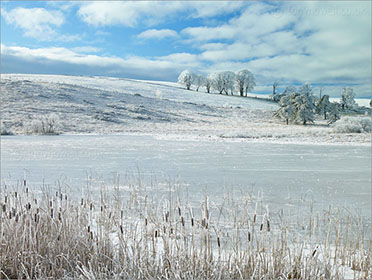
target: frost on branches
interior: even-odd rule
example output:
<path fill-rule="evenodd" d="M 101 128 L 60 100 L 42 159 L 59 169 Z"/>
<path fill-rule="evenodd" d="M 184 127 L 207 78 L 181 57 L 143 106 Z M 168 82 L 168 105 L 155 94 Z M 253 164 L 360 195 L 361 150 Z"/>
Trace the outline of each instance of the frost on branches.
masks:
<path fill-rule="evenodd" d="M 355 97 L 355 93 L 354 93 L 352 88 L 346 88 L 346 87 L 342 89 L 341 100 L 341 105 L 343 110 L 347 109 L 352 110 L 357 108 L 358 107 L 354 99 Z"/>
<path fill-rule="evenodd" d="M 187 90 L 190 90 L 191 86 L 194 82 L 195 78 L 195 74 L 188 70 L 184 70 L 179 76 L 178 78 L 178 82 L 181 84 L 185 85 Z"/>
<path fill-rule="evenodd" d="M 216 72 L 209 74 L 206 78 L 201 75 L 196 75 L 189 70 L 185 70 L 178 76 L 178 82 L 186 86 L 189 91 L 191 89 L 191 85 L 195 85 L 197 91 L 199 91 L 199 88 L 203 86 L 206 88 L 206 92 L 210 93 L 212 89 L 216 91 L 220 94 L 229 94 L 233 95 L 235 89 L 238 91 L 240 96 L 247 96 L 247 93 L 253 90 L 256 85 L 254 75 L 248 70 L 242 70 L 235 73 L 231 71 L 226 71 Z"/>
<path fill-rule="evenodd" d="M 291 93 L 283 95 L 280 100 L 279 103 L 280 108 L 278 110 L 274 115 L 274 116 L 279 118 L 285 120 L 288 125 L 291 122 L 305 125 L 305 124 L 314 122 L 314 99 L 311 86 L 309 83 L 305 83 L 298 91 L 298 93 L 294 92 L 295 88 L 288 89 L 288 92 L 291 91 Z"/>
<path fill-rule="evenodd" d="M 252 73 L 248 70 L 241 70 L 237 72 L 235 76 L 235 80 L 236 86 L 240 94 L 240 96 L 244 96 L 244 90 L 245 92 L 245 96 L 247 96 L 248 91 L 252 91 L 254 87 L 255 85 L 256 87 L 255 79 Z"/>

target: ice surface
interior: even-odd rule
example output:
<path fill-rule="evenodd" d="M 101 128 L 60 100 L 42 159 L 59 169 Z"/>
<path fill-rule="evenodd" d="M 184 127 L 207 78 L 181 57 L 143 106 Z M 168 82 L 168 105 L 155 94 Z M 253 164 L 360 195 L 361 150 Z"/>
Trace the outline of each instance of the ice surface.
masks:
<path fill-rule="evenodd" d="M 367 216 L 371 214 L 371 148 L 363 146 L 270 144 L 265 143 L 217 142 L 184 140 L 160 139 L 149 136 L 112 136 L 94 135 L 84 136 L 72 135 L 52 136 L 24 136 L 2 137 L 1 172 L 2 181 L 10 183 L 25 176 L 30 184 L 37 186 L 48 184 L 54 188 L 58 179 L 63 186 L 68 185 L 72 191 L 80 193 L 90 177 L 97 183 L 92 186 L 113 188 L 113 181 L 117 174 L 121 174 L 121 181 L 125 186 L 127 173 L 131 171 L 136 178 L 138 169 L 145 183 L 150 184 L 151 179 L 157 180 L 165 189 L 157 188 L 159 192 L 168 190 L 168 181 L 173 182 L 180 180 L 181 189 L 186 190 L 199 202 L 206 190 L 213 200 L 219 200 L 222 192 L 226 190 L 237 195 L 257 195 L 260 191 L 271 209 L 286 208 L 296 212 L 304 202 L 314 201 L 314 205 L 320 209 L 326 208 L 331 204 L 335 206 L 359 209 Z"/>

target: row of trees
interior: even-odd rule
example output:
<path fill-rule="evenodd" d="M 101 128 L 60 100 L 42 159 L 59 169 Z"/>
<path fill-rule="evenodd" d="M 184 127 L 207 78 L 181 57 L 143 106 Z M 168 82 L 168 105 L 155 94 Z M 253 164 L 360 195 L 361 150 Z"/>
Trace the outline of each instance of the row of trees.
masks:
<path fill-rule="evenodd" d="M 358 108 L 354 99 L 355 95 L 352 88 L 342 88 L 341 103 L 330 102 L 329 94 L 317 97 L 313 94 L 313 90 L 310 83 L 306 83 L 299 87 L 291 85 L 286 87 L 282 93 L 277 94 L 276 90 L 278 83 L 277 81 L 273 83 L 273 92 L 272 99 L 279 103 L 280 107 L 274 115 L 276 117 L 285 120 L 287 124 L 292 123 L 304 124 L 313 123 L 316 114 L 321 115 L 330 123 L 340 120 L 339 111 L 354 110 Z M 247 96 L 247 93 L 253 90 L 256 85 L 254 75 L 248 70 L 242 70 L 235 73 L 231 71 L 214 72 L 205 77 L 194 73 L 188 70 L 184 70 L 178 77 L 178 82 L 184 85 L 189 91 L 193 85 L 198 92 L 201 87 L 205 87 L 207 94 L 213 89 L 221 94 L 234 94 L 234 90 L 238 91 L 240 96 Z"/>
<path fill-rule="evenodd" d="M 289 122 L 305 124 L 314 122 L 314 114 L 318 114 L 323 116 L 326 121 L 327 119 L 329 124 L 334 122 L 340 119 L 339 112 L 341 110 L 354 110 L 358 107 L 354 99 L 355 95 L 352 88 L 343 88 L 342 91 L 341 103 L 334 102 L 330 102 L 329 95 L 324 95 L 319 98 L 313 95 L 312 87 L 310 83 L 306 83 L 299 88 L 292 86 L 287 87 L 282 94 L 273 96 L 273 99 L 279 102 L 280 107 L 274 115 L 274 116 L 284 120 L 289 124 Z"/>
<path fill-rule="evenodd" d="M 185 85 L 186 89 L 190 90 L 192 85 L 196 86 L 196 91 L 198 91 L 200 87 L 205 87 L 207 93 L 210 93 L 212 89 L 216 90 L 219 94 L 225 93 L 226 95 L 230 93 L 232 96 L 234 93 L 234 89 L 238 91 L 240 96 L 247 96 L 247 93 L 253 90 L 256 85 L 254 75 L 248 70 L 242 70 L 235 73 L 231 71 L 214 72 L 205 77 L 199 74 L 195 74 L 188 70 L 184 70 L 178 77 L 178 82 Z"/>

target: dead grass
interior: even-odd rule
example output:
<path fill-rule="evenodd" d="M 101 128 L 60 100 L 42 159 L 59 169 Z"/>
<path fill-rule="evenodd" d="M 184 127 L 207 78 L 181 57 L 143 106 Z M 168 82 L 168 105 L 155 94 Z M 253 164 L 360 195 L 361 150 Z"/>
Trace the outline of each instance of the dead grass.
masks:
<path fill-rule="evenodd" d="M 86 197 L 76 199 L 61 191 L 51 194 L 45 190 L 42 195 L 31 191 L 24 180 L 21 186 L 1 186 L 0 261 L 0 279 L 117 279 L 121 278 L 128 279 L 342 279 L 352 271 L 354 279 L 368 279 L 372 278 L 370 228 L 360 216 L 338 209 L 329 209 L 315 214 L 310 206 L 308 214 L 299 214 L 297 220 L 286 218 L 284 213 L 272 214 L 259 199 L 249 195 L 238 197 L 226 194 L 221 203 L 210 201 L 207 195 L 198 202 L 192 202 L 178 195 L 172 186 L 165 195 L 155 199 L 139 183 L 133 187 L 128 196 L 121 196 L 120 191 L 109 193 L 103 190 L 97 200 Z"/>

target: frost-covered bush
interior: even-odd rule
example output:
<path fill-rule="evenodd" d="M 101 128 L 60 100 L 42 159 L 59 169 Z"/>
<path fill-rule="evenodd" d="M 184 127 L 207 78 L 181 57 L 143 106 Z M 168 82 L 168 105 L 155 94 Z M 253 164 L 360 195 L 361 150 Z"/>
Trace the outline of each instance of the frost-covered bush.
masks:
<path fill-rule="evenodd" d="M 33 120 L 31 124 L 31 133 L 38 134 L 50 134 L 54 135 L 59 133 L 57 132 L 59 123 L 59 117 L 54 114 L 50 114 L 52 115 L 44 116 L 38 120 Z"/>
<path fill-rule="evenodd" d="M 372 123 L 370 117 L 351 117 L 347 116 L 342 118 L 337 122 L 333 125 L 335 132 L 342 133 L 368 133 L 372 131 L 371 127 Z"/>
<path fill-rule="evenodd" d="M 2 124 L 1 125 L 1 135 L 13 135 L 13 133 L 6 127 Z"/>

